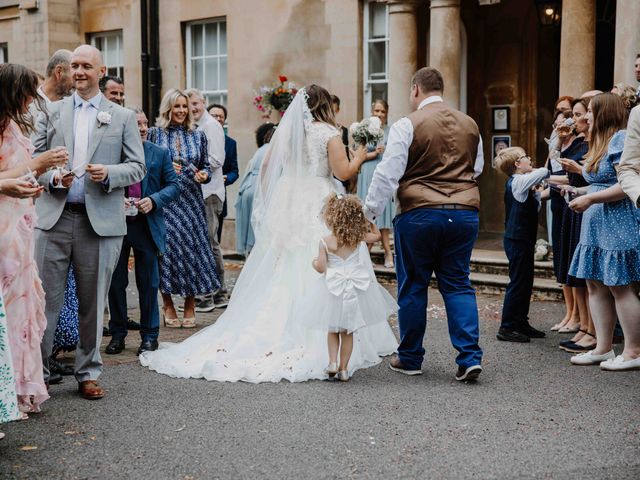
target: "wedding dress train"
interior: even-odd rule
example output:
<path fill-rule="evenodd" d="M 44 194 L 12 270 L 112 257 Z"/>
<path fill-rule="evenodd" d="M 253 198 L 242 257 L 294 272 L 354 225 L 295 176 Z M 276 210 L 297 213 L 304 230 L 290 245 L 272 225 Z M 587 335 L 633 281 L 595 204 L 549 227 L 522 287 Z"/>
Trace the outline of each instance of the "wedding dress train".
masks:
<path fill-rule="evenodd" d="M 256 228 L 256 242 L 237 281 L 227 309 L 215 323 L 178 344 L 162 343 L 157 351 L 145 352 L 139 357 L 141 364 L 160 373 L 179 378 L 203 378 L 214 381 L 277 382 L 284 379 L 294 382 L 326 378 L 324 370 L 328 362 L 326 333 L 310 328 L 308 321 L 300 318 L 298 304 L 318 275 L 311 266 L 312 259 L 317 255 L 319 239 L 329 233 L 320 216 L 325 197 L 335 191 L 327 155 L 327 142 L 340 132 L 329 125 L 311 121 L 302 90 L 295 98 L 277 130 L 267 155 L 254 206 L 254 224 Z M 360 329 L 354 333 L 354 349 L 349 365 L 349 372 L 374 365 L 384 356 L 396 351 L 397 341 L 387 322 Z"/>

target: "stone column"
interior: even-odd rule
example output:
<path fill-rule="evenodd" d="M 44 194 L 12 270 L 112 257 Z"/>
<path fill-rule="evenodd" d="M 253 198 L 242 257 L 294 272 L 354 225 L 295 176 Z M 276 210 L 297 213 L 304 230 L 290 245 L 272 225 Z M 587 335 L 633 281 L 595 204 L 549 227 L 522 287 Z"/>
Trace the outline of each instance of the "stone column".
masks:
<path fill-rule="evenodd" d="M 436 68 L 442 73 L 444 81 L 444 99 L 455 108 L 459 108 L 460 94 L 461 51 L 461 41 L 460 32 L 461 28 L 460 9 L 460 0 L 431 0 L 430 5 L 429 62 L 429 66 Z"/>
<path fill-rule="evenodd" d="M 562 5 L 561 30 L 559 95 L 579 96 L 583 93 L 594 88 L 595 76 L 595 38 L 596 16 L 596 0 L 563 0 Z M 631 22 L 636 27 L 635 22 Z"/>
<path fill-rule="evenodd" d="M 636 0 L 617 0 L 616 15 L 615 61 L 614 68 L 614 83 L 625 82 L 635 87 L 638 83 L 635 77 L 634 70 L 634 64 L 638 53 L 640 53 L 640 30 L 636 21 L 631 20 L 640 18 L 640 1 Z"/>
<path fill-rule="evenodd" d="M 388 101 L 390 107 L 389 118 L 389 124 L 411 112 L 410 99 L 410 79 L 417 69 L 417 32 L 416 1 L 409 1 L 391 0 L 389 4 L 389 49 L 388 70 L 389 74 Z"/>

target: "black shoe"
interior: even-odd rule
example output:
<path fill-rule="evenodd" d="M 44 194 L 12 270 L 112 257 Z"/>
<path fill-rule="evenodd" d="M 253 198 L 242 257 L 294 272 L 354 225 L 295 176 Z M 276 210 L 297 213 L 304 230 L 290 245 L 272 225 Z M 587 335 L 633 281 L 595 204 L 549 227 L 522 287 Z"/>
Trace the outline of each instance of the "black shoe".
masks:
<path fill-rule="evenodd" d="M 53 357 L 49 357 L 49 372 L 59 374 L 63 376 L 67 376 L 74 375 L 74 369 L 72 366 L 66 365 L 56 359 L 52 356 Z"/>
<path fill-rule="evenodd" d="M 570 353 L 582 353 L 587 352 L 596 348 L 595 344 L 587 346 L 582 346 L 574 342 L 570 343 L 559 347 L 563 350 Z"/>
<path fill-rule="evenodd" d="M 62 375 L 58 373 L 50 372 L 48 383 L 48 385 L 54 385 L 62 383 L 63 379 Z"/>
<path fill-rule="evenodd" d="M 140 330 L 140 323 L 134 321 L 129 318 L 127 318 L 127 321 L 126 326 L 127 330 Z"/>
<path fill-rule="evenodd" d="M 105 353 L 111 355 L 115 354 L 119 354 L 123 351 L 125 347 L 125 343 L 124 339 L 120 339 L 112 338 L 105 350 Z"/>
<path fill-rule="evenodd" d="M 498 340 L 511 342 L 522 343 L 526 343 L 530 342 L 530 337 L 522 333 L 516 331 L 503 328 L 500 328 L 498 333 L 496 336 Z"/>
<path fill-rule="evenodd" d="M 111 335 L 109 331 L 108 327 L 103 327 L 103 337 L 110 337 Z"/>
<path fill-rule="evenodd" d="M 561 349 L 566 346 L 574 343 L 574 341 L 569 339 L 558 342 Z"/>
<path fill-rule="evenodd" d="M 474 365 L 466 368 L 462 366 L 459 366 L 456 375 L 456 380 L 461 381 L 473 381 L 477 380 L 479 376 L 482 371 L 482 367 L 479 365 Z"/>
<path fill-rule="evenodd" d="M 157 340 L 145 340 L 143 341 L 142 341 L 139 348 L 137 352 L 137 355 L 139 355 L 146 351 L 154 351 L 158 349 L 158 344 Z"/>
<path fill-rule="evenodd" d="M 530 325 L 526 325 L 526 326 L 519 329 L 517 331 L 531 338 L 543 338 L 547 335 L 545 333 L 541 331 L 536 329 Z"/>

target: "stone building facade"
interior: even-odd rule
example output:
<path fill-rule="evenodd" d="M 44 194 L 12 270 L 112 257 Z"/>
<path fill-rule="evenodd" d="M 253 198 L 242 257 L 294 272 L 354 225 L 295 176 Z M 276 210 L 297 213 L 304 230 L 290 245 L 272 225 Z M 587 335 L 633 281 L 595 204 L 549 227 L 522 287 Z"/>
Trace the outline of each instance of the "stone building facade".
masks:
<path fill-rule="evenodd" d="M 481 230 L 499 232 L 503 227 L 502 195 L 504 180 L 491 166 L 492 146 L 501 136 L 526 149 L 541 165 L 546 155 L 545 135 L 549 134 L 553 104 L 558 95 L 578 95 L 593 88 L 610 89 L 614 82 L 623 81 L 635 86 L 634 63 L 640 48 L 640 0 L 171 0 L 0 0 L 0 61 L 23 63 L 42 73 L 50 53 L 89 41 L 103 50 L 110 72 L 124 76 L 127 105 L 142 105 L 149 85 L 143 85 L 141 5 L 158 4 L 159 57 L 162 91 L 172 87 L 196 87 L 204 90 L 211 101 L 223 101 L 229 108 L 228 134 L 237 139 L 241 174 L 255 149 L 253 131 L 264 120 L 252 104 L 253 92 L 261 85 L 274 83 L 281 73 L 299 85 L 318 82 L 343 99 L 339 120 L 346 125 L 368 114 L 371 100 L 381 96 L 389 101 L 392 122 L 408 112 L 409 78 L 417 68 L 430 64 L 444 73 L 446 100 L 475 118 L 484 137 L 485 169 L 481 179 Z M 230 188 L 230 206 L 235 202 L 235 190 Z M 229 221 L 235 215 L 231 207 Z"/>

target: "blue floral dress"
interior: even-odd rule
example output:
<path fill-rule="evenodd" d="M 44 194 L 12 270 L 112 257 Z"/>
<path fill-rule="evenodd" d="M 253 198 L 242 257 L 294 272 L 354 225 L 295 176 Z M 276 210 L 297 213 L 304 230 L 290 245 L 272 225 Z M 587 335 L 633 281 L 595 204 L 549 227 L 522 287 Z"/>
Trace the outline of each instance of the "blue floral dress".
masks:
<path fill-rule="evenodd" d="M 614 202 L 594 204 L 584 212 L 581 227 L 580 239 L 571 264 L 569 274 L 579 278 L 597 280 L 608 286 L 621 286 L 640 281 L 640 225 L 633 203 L 626 197 L 622 200 Z M 624 145 L 626 131 L 619 131 L 611 138 L 607 152 L 601 160 L 597 171 L 588 172 L 583 167 L 583 176 L 590 185 L 588 191 L 590 193 L 604 190 L 617 183 L 615 167 L 619 163 Z"/>
<path fill-rule="evenodd" d="M 3 423 L 19 419 L 21 415 L 18 408 L 14 374 L 13 371 L 13 366 L 7 331 L 6 313 L 1 290 L 0 291 L 0 423 Z"/>
<path fill-rule="evenodd" d="M 194 174 L 188 167 L 191 163 L 199 170 L 205 171 L 211 179 L 211 172 L 207 152 L 207 138 L 202 131 L 186 129 L 180 126 L 171 126 L 167 129 L 153 127 L 149 129 L 148 140 L 169 150 L 174 162 L 183 165 L 178 178 L 180 189 L 180 195 L 177 200 L 168 204 L 163 210 L 166 223 L 166 251 L 160 259 L 160 289 L 161 293 L 190 297 L 210 293 L 218 289 L 220 285 L 209 240 L 205 209 L 201 186 L 194 178 Z"/>
<path fill-rule="evenodd" d="M 383 155 L 379 154 L 375 159 L 364 162 L 361 166 L 357 181 L 357 194 L 364 204 L 371 182 L 372 184 L 373 175 L 377 165 L 381 162 Z M 394 202 L 392 198 L 387 204 L 382 215 L 378 216 L 375 221 L 377 227 L 381 229 L 391 229 L 393 226 L 393 220 L 395 212 Z M 384 130 L 384 138 L 383 142 L 386 146 L 390 127 L 388 125 Z M 370 147 L 367 149 L 371 152 L 376 148 Z"/>
<path fill-rule="evenodd" d="M 64 297 L 64 303 L 58 319 L 58 323 L 55 331 L 53 349 L 53 354 L 63 351 L 71 352 L 75 350 L 79 341 L 78 322 L 78 311 L 79 305 L 76 290 L 76 286 L 73 265 L 70 265 Z"/>

